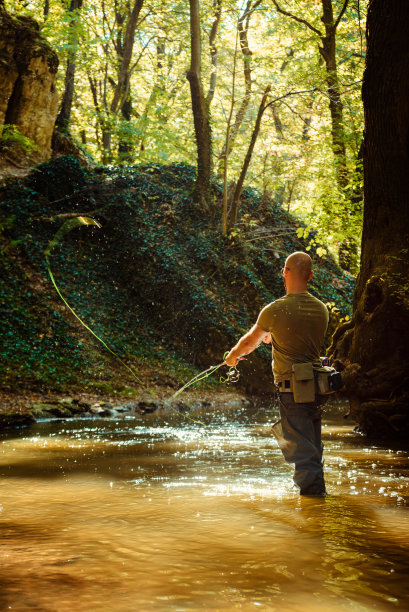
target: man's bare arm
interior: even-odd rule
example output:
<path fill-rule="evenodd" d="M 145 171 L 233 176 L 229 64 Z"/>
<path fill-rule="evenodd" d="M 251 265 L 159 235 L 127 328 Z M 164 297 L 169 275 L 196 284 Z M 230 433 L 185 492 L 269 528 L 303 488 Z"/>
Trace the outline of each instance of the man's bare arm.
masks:
<path fill-rule="evenodd" d="M 230 366 L 235 366 L 241 357 L 250 353 L 256 349 L 262 342 L 271 342 L 271 334 L 262 329 L 256 324 L 238 341 L 238 342 L 231 350 L 225 359 L 225 363 Z"/>

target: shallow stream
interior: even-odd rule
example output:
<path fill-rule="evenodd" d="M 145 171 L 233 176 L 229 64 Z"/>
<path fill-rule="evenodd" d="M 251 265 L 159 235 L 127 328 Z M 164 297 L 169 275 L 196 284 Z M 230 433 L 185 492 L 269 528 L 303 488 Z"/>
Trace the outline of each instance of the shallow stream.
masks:
<path fill-rule="evenodd" d="M 163 412 L 121 419 L 78 419 L 44 422 L 0 440 L 0 610 L 37 610 L 55 612 L 237 610 L 270 610 L 280 612 L 323 612 L 409 610 L 409 459 L 406 451 L 370 445 L 352 432 L 352 425 L 343 419 L 341 404 L 334 404 L 326 413 L 323 430 L 328 498 L 300 498 L 292 486 L 292 468 L 284 463 L 270 429 L 277 412 L 260 407 L 232 408 L 191 415 L 204 422 L 201 426 L 180 415 Z"/>

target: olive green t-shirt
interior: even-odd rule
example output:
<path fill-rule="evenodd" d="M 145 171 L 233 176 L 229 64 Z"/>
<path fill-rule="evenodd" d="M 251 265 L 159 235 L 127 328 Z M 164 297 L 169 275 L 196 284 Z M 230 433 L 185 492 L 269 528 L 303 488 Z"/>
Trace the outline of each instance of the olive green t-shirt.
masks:
<path fill-rule="evenodd" d="M 292 363 L 315 362 L 318 367 L 320 363 L 320 355 L 328 323 L 328 311 L 324 303 L 307 292 L 286 295 L 267 305 L 261 312 L 257 321 L 257 325 L 266 332 L 271 332 L 273 349 L 272 353 L 273 357 L 272 364 L 275 383 L 291 378 Z"/>

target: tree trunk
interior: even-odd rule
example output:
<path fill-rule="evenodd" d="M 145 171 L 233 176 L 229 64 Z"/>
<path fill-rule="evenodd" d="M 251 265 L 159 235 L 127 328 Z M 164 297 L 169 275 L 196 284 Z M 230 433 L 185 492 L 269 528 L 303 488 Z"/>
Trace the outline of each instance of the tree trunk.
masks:
<path fill-rule="evenodd" d="M 129 132 L 129 128 L 124 130 L 120 130 L 118 146 L 118 158 L 123 163 L 131 162 L 133 158 L 133 140 Z M 128 93 L 125 98 L 121 106 L 121 113 L 123 122 L 125 126 L 129 126 L 132 115 L 132 98 L 130 92 L 130 85 L 128 81 L 125 84 L 125 89 Z"/>
<path fill-rule="evenodd" d="M 337 68 L 336 53 L 336 30 L 337 26 L 334 21 L 332 0 L 322 0 L 323 13 L 322 18 L 325 28 L 325 36 L 321 36 L 322 47 L 318 48 L 325 62 L 326 72 L 327 89 L 330 102 L 329 103 L 331 118 L 331 125 L 332 145 L 336 169 L 337 182 L 342 190 L 345 190 L 348 180 L 346 157 L 345 136 L 343 120 L 343 105 L 341 99 Z"/>
<path fill-rule="evenodd" d="M 321 19 L 325 28 L 325 34 L 308 22 L 308 21 L 281 8 L 276 0 L 273 0 L 274 5 L 280 13 L 302 24 L 311 30 L 320 38 L 322 46 L 319 46 L 319 50 L 324 60 L 326 68 L 326 72 L 327 90 L 330 101 L 329 105 L 331 117 L 332 146 L 335 160 L 337 181 L 341 189 L 345 190 L 348 180 L 346 158 L 345 135 L 343 121 L 343 106 L 341 100 L 340 90 L 338 78 L 336 56 L 336 31 L 341 19 L 344 14 L 348 4 L 349 0 L 345 0 L 337 18 L 335 21 L 334 16 L 332 0 L 321 0 L 322 4 L 322 15 Z"/>
<path fill-rule="evenodd" d="M 135 33 L 138 19 L 143 6 L 144 0 L 135 0 L 135 2 L 127 23 L 123 45 L 123 50 L 119 72 L 117 85 L 115 89 L 110 108 L 111 113 L 116 113 L 120 107 L 120 103 L 125 101 L 126 97 L 126 86 L 128 78 L 128 73 L 133 50 Z"/>
<path fill-rule="evenodd" d="M 249 23 L 251 16 L 255 10 L 260 4 L 262 0 L 258 0 L 253 4 L 253 0 L 248 0 L 247 4 L 243 12 L 238 21 L 238 30 L 240 45 L 243 57 L 243 72 L 245 84 L 245 92 L 238 110 L 233 124 L 230 130 L 228 141 L 223 147 L 219 157 L 218 175 L 223 177 L 224 167 L 228 156 L 231 152 L 237 135 L 239 131 L 247 111 L 251 96 L 252 89 L 251 62 L 252 52 L 249 47 L 248 36 Z M 235 62 L 233 68 L 235 71 Z"/>
<path fill-rule="evenodd" d="M 392 3 L 381 0 L 370 0 L 367 27 L 367 54 L 363 85 L 363 97 L 365 120 L 364 153 L 364 216 L 361 266 L 354 299 L 354 314 L 351 322 L 340 327 L 334 334 L 331 352 L 337 366 L 343 369 L 343 376 L 350 401 L 352 414 L 358 421 L 362 430 L 372 437 L 382 435 L 392 437 L 409 434 L 409 268 L 408 264 L 409 242 L 409 49 L 409 3 L 405 0 L 396 0 Z"/>
<path fill-rule="evenodd" d="M 271 86 L 267 86 L 264 92 L 259 108 L 255 124 L 250 142 L 235 190 L 232 201 L 232 207 L 229 226 L 231 229 L 237 222 L 239 204 L 244 182 L 250 163 L 252 155 L 259 133 L 263 114 L 268 105 L 267 100 L 271 91 Z"/>
<path fill-rule="evenodd" d="M 209 116 L 209 110 L 204 93 L 201 78 L 201 49 L 200 26 L 199 0 L 190 0 L 190 20 L 191 42 L 191 63 L 187 76 L 190 86 L 194 123 L 198 156 L 197 175 L 195 194 L 195 200 L 206 209 L 210 208 L 211 198 L 210 180 L 212 171 L 211 140 L 211 130 Z"/>
<path fill-rule="evenodd" d="M 212 68 L 210 78 L 209 89 L 206 98 L 209 108 L 213 99 L 215 91 L 217 78 L 218 52 L 216 45 L 216 38 L 221 16 L 222 6 L 222 0 L 213 0 L 213 5 L 214 19 L 209 36 L 209 48 Z"/>
<path fill-rule="evenodd" d="M 114 93 L 110 104 L 104 104 L 106 117 L 101 117 L 101 121 L 103 152 L 103 164 L 111 163 L 113 159 L 112 146 L 112 117 L 120 112 L 126 117 L 123 113 L 123 107 L 131 104 L 129 88 L 130 88 L 130 75 L 129 73 L 134 45 L 135 33 L 139 16 L 143 6 L 144 0 L 135 0 L 133 6 L 126 23 L 125 33 L 122 40 L 123 25 L 125 18 L 121 11 L 116 11 L 116 22 L 119 30 L 116 45 L 116 51 L 118 55 L 119 63 L 118 77 L 116 84 L 114 82 Z M 127 146 L 121 148 L 126 149 L 125 157 L 130 154 Z"/>
<path fill-rule="evenodd" d="M 75 76 L 76 65 L 75 65 L 78 42 L 77 26 L 79 17 L 78 13 L 82 7 L 83 0 L 71 0 L 68 10 L 71 13 L 69 27 L 69 42 L 71 49 L 68 56 L 65 78 L 65 85 L 63 97 L 60 110 L 56 122 L 55 126 L 58 131 L 65 133 L 68 131 L 74 94 Z"/>

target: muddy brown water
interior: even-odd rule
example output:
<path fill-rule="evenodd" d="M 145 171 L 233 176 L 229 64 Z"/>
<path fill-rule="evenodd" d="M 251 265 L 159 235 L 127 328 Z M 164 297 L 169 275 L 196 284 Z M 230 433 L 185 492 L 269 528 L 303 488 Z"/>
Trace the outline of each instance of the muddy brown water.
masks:
<path fill-rule="evenodd" d="M 352 424 L 342 419 L 343 406 L 335 403 L 327 409 L 323 430 L 329 495 L 326 499 L 300 498 L 292 486 L 291 467 L 285 464 L 270 430 L 276 410 L 263 407 L 231 408 L 193 415 L 205 423 L 200 426 L 178 415 L 164 413 L 110 420 L 97 419 L 44 422 L 0 440 L 0 610 L 83 611 L 115 611 L 268 610 L 284 612 L 387 611 L 409 609 L 409 461 L 407 451 L 372 445 L 352 433 Z"/>

